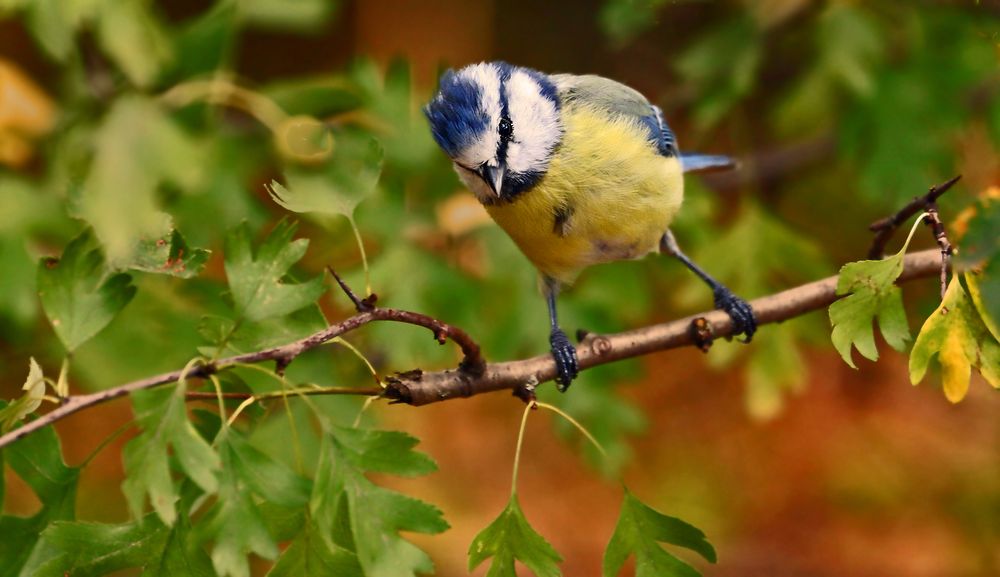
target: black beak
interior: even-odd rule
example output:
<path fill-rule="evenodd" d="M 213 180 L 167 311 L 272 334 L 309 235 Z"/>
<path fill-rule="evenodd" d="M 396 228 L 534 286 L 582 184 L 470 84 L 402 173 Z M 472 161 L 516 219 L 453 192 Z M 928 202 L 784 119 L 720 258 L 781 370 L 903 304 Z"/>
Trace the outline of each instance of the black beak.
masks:
<path fill-rule="evenodd" d="M 498 197 L 501 196 L 506 169 L 503 165 L 495 167 L 485 166 L 481 168 L 479 174 L 491 189 Z"/>

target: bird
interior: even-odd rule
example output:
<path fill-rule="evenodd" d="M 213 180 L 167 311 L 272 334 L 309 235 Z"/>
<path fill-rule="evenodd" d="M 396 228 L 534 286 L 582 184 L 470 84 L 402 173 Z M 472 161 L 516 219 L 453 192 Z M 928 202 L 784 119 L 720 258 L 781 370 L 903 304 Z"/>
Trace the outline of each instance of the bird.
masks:
<path fill-rule="evenodd" d="M 448 70 L 441 76 L 436 94 L 423 108 L 434 140 L 451 161 L 458 176 L 539 272 L 540 286 L 547 303 L 550 327 L 549 345 L 556 365 L 556 386 L 563 393 L 580 372 L 576 349 L 558 322 L 556 301 L 560 291 L 572 284 L 585 268 L 600 263 L 639 258 L 656 251 L 676 257 L 712 289 L 715 306 L 731 317 L 734 335 L 744 335 L 743 342 L 750 342 L 758 326 L 751 306 L 683 254 L 669 228 L 682 203 L 685 172 L 734 166 L 733 160 L 726 156 L 680 152 L 676 137 L 663 118 L 662 111 L 635 89 L 599 75 L 550 74 L 500 61 L 472 63 L 458 70 Z"/>

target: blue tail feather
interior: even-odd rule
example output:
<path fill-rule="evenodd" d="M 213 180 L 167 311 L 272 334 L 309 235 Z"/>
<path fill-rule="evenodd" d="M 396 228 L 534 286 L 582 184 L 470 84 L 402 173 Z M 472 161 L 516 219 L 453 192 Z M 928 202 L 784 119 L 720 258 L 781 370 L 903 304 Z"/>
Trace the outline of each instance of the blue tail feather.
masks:
<path fill-rule="evenodd" d="M 702 171 L 706 170 L 735 168 L 738 164 L 736 160 L 727 156 L 721 155 L 710 155 L 695 153 L 681 153 L 680 158 L 684 172 Z"/>

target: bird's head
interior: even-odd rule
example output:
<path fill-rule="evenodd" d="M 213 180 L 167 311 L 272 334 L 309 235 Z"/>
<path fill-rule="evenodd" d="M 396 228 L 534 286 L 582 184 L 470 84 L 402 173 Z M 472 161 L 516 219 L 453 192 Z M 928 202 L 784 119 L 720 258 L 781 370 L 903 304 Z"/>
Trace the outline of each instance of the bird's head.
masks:
<path fill-rule="evenodd" d="M 547 76 L 534 70 L 513 66 L 503 62 L 489 62 L 470 65 L 456 72 L 448 71 L 441 79 L 438 93 L 425 109 L 434 139 L 452 160 L 463 179 L 470 183 L 480 178 L 486 186 L 472 187 L 485 204 L 508 201 L 532 187 L 546 172 L 554 149 L 561 141 L 563 130 L 559 112 L 560 102 L 554 85 Z"/>

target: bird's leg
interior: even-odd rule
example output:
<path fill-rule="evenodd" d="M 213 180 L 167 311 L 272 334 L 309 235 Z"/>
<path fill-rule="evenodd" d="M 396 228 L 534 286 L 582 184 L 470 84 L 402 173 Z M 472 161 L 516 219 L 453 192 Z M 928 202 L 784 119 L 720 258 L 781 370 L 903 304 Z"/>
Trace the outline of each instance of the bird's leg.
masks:
<path fill-rule="evenodd" d="M 757 320 L 750 305 L 744 300 L 738 297 L 728 288 L 717 281 L 682 252 L 671 232 L 668 229 L 660 240 L 660 251 L 671 255 L 679 260 L 706 283 L 713 291 L 715 307 L 727 313 L 732 321 L 733 325 L 733 335 L 744 334 L 743 342 L 749 343 L 757 329 Z"/>
<path fill-rule="evenodd" d="M 551 351 L 556 364 L 557 374 L 555 381 L 560 392 L 564 392 L 576 377 L 579 371 L 577 355 L 575 346 L 571 343 L 566 334 L 559 326 L 556 307 L 556 297 L 558 293 L 558 285 L 553 279 L 545 278 L 545 290 L 551 327 L 550 340 Z"/>

